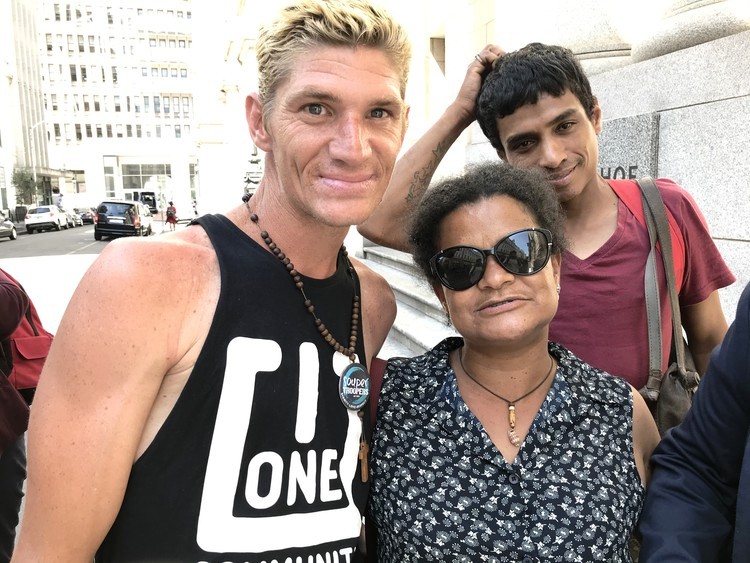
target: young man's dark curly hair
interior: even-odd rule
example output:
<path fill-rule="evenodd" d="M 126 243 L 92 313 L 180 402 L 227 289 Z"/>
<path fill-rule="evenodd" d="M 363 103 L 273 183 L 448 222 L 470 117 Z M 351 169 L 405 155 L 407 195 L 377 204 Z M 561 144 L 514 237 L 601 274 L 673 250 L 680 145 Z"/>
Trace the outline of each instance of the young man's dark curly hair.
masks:
<path fill-rule="evenodd" d="M 496 120 L 510 115 L 525 104 L 536 104 L 541 96 L 546 95 L 558 97 L 569 91 L 575 95 L 591 119 L 597 102 L 592 93 L 590 83 L 578 61 L 570 50 L 563 47 L 538 43 L 531 43 L 523 48 L 505 55 L 498 59 L 484 81 L 477 102 L 477 120 L 483 132 L 501 156 L 505 151 L 499 137 Z"/>

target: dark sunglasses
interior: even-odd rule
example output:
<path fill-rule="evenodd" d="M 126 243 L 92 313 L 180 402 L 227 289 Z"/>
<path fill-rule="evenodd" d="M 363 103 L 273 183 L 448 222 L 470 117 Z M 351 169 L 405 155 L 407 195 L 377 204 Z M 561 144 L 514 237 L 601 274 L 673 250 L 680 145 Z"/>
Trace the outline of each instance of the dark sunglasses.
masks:
<path fill-rule="evenodd" d="M 526 276 L 535 274 L 542 270 L 549 261 L 552 245 L 552 236 L 549 230 L 538 228 L 529 228 L 513 232 L 505 236 L 492 248 L 484 250 L 469 246 L 457 246 L 448 248 L 437 253 L 430 260 L 431 269 L 442 285 L 454 291 L 466 290 L 479 282 L 483 277 L 489 255 L 494 256 L 500 266 L 511 274 Z"/>

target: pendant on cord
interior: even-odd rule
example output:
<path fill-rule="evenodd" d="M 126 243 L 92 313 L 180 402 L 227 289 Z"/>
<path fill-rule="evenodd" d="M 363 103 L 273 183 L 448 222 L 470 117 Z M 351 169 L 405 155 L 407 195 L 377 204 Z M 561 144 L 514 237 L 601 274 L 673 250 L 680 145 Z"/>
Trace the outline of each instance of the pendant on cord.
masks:
<path fill-rule="evenodd" d="M 509 440 L 514 447 L 520 447 L 522 443 L 521 439 L 515 431 L 516 421 L 515 404 L 508 404 L 509 425 L 508 436 Z"/>
<path fill-rule="evenodd" d="M 359 411 L 368 401 L 370 389 L 370 377 L 365 366 L 356 362 L 348 364 L 339 377 L 338 390 L 340 399 L 346 408 L 350 410 Z"/>

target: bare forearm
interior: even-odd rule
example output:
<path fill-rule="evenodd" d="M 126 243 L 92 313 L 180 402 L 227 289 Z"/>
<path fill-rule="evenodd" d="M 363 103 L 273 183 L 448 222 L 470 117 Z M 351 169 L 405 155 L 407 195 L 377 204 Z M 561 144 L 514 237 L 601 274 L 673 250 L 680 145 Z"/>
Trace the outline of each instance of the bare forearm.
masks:
<path fill-rule="evenodd" d="M 407 227 L 411 213 L 420 201 L 430 182 L 438 166 L 449 149 L 462 132 L 473 120 L 473 116 L 468 116 L 458 108 L 451 105 L 441 117 L 397 162 L 389 185 L 380 204 L 366 222 L 358 226 L 359 232 L 367 238 L 379 244 L 400 250 L 408 251 Z"/>

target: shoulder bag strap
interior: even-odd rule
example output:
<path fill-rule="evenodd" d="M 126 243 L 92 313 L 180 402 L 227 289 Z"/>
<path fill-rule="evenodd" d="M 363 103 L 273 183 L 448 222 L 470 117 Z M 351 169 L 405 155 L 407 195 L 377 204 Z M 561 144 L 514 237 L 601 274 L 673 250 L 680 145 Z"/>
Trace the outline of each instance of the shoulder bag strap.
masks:
<path fill-rule="evenodd" d="M 645 177 L 638 180 L 645 203 L 644 212 L 647 208 L 646 218 L 654 223 L 658 241 L 661 246 L 661 250 L 668 290 L 670 305 L 672 312 L 672 324 L 673 332 L 672 345 L 675 350 L 678 367 L 683 374 L 685 370 L 685 353 L 682 335 L 682 327 L 681 316 L 675 280 L 672 244 L 666 210 L 660 194 L 653 180 L 649 177 Z"/>

